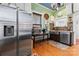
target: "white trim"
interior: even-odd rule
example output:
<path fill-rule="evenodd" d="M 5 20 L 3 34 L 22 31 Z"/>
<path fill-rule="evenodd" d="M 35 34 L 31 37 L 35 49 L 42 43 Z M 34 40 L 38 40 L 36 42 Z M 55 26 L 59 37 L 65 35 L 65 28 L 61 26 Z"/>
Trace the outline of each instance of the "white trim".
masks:
<path fill-rule="evenodd" d="M 39 14 L 41 14 L 42 16 L 43 13 L 36 11 L 33 10 L 32 13 L 33 15 L 33 12 Z"/>
<path fill-rule="evenodd" d="M 56 20 L 59 19 L 67 18 L 67 16 L 63 16 L 65 17 L 61 17 L 55 18 Z"/>

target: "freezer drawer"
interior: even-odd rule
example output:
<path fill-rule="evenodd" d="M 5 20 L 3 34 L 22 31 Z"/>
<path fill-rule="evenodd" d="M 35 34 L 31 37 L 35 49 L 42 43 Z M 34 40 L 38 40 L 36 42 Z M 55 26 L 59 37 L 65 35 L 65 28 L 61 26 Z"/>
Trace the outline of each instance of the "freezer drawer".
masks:
<path fill-rule="evenodd" d="M 32 44 L 33 46 L 31 39 L 31 35 L 25 35 L 18 37 L 20 38 L 19 41 L 19 56 L 28 56 L 32 55 Z"/>

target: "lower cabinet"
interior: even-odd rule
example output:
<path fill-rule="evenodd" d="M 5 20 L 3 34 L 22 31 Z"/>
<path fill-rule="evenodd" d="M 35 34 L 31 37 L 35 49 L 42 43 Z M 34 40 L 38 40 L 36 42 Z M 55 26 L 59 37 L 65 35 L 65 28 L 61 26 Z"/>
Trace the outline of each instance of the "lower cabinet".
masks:
<path fill-rule="evenodd" d="M 64 44 L 68 45 L 72 45 L 73 37 L 73 32 L 50 32 L 50 39 Z"/>
<path fill-rule="evenodd" d="M 50 34 L 50 39 L 56 41 L 60 41 L 60 37 L 59 32 L 53 32 L 51 33 Z"/>
<path fill-rule="evenodd" d="M 65 32 L 67 33 L 63 32 L 61 32 L 60 35 L 60 42 L 64 43 L 65 44 L 70 44 L 70 33 Z"/>

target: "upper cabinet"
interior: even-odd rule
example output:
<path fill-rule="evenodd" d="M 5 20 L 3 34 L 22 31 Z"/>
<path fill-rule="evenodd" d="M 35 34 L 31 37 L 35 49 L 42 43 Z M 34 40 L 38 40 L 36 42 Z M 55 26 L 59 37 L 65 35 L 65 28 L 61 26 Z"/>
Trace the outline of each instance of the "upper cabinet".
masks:
<path fill-rule="evenodd" d="M 27 13 L 31 13 L 31 3 L 20 3 L 16 4 L 20 9 L 21 10 L 25 11 Z"/>
<path fill-rule="evenodd" d="M 71 3 L 67 3 L 66 5 L 67 15 L 71 15 L 72 13 L 72 4 Z"/>
<path fill-rule="evenodd" d="M 19 7 L 20 10 L 25 10 L 25 3 L 17 3 L 16 6 Z"/>
<path fill-rule="evenodd" d="M 31 7 L 31 3 L 26 3 L 25 6 L 25 10 L 27 13 L 31 13 L 32 12 Z"/>
<path fill-rule="evenodd" d="M 31 13 L 31 3 L 1 3 L 1 5 L 12 7 L 14 8 L 19 7 L 19 10 L 21 10 L 27 13 Z"/>
<path fill-rule="evenodd" d="M 9 6 L 15 8 L 16 8 L 16 3 L 9 3 Z"/>
<path fill-rule="evenodd" d="M 3 5 L 8 6 L 10 4 L 6 3 L 0 3 Z"/>
<path fill-rule="evenodd" d="M 1 3 L 1 5 L 12 7 L 16 8 L 16 3 Z"/>
<path fill-rule="evenodd" d="M 74 9 L 73 7 L 74 11 L 75 12 L 79 11 L 79 3 L 74 3 L 73 5 Z"/>

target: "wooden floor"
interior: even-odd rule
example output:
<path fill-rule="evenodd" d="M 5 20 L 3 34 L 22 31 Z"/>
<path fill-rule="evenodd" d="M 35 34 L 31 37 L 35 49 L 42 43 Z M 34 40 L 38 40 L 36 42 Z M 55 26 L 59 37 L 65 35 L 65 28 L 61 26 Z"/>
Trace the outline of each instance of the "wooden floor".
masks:
<path fill-rule="evenodd" d="M 53 46 L 48 43 L 48 41 L 44 41 L 42 42 L 36 43 L 35 48 L 33 48 L 32 54 L 36 56 L 79 56 L 79 45 L 72 46 L 66 49 L 62 50 Z"/>

